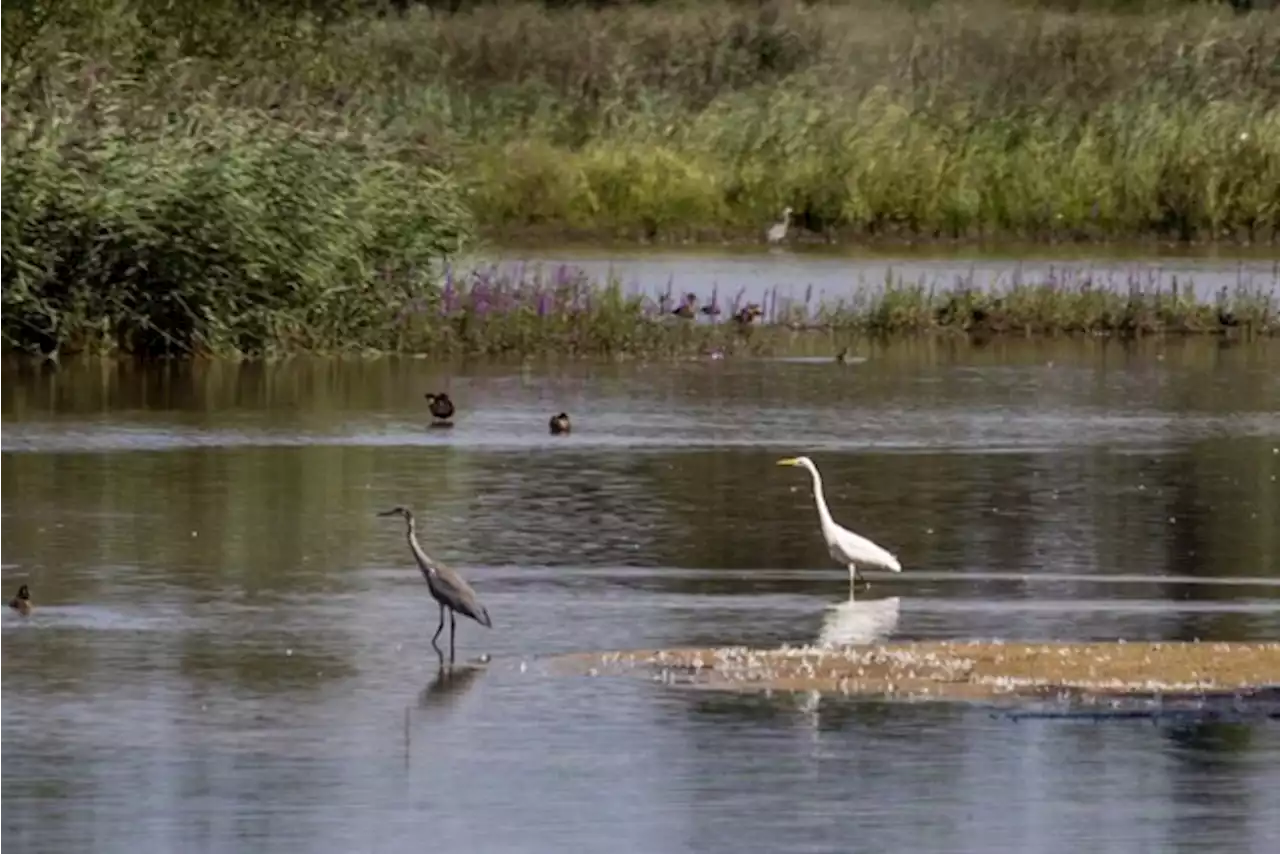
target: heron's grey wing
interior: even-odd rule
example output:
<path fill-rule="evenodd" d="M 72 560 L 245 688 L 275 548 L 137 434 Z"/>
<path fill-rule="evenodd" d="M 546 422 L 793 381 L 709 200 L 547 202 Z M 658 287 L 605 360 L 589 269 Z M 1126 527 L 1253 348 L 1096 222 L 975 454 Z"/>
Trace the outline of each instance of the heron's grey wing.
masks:
<path fill-rule="evenodd" d="M 488 612 L 468 583 L 457 573 L 443 564 L 434 563 L 434 584 L 437 594 L 452 608 L 456 611 L 470 617 L 486 627 L 491 627 L 491 621 Z"/>

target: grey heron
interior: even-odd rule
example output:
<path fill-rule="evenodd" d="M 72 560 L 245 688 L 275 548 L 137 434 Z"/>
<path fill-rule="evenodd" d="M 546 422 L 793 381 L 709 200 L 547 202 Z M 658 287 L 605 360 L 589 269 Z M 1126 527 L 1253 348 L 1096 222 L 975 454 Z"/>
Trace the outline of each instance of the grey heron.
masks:
<path fill-rule="evenodd" d="M 767 231 L 766 235 L 768 243 L 778 243 L 785 239 L 788 231 L 791 216 L 793 212 L 792 208 L 788 206 L 783 210 L 783 217 L 781 221 L 771 226 Z"/>
<path fill-rule="evenodd" d="M 851 576 L 851 586 L 861 578 L 858 569 L 859 565 L 901 572 L 901 566 L 896 556 L 868 539 L 840 526 L 833 520 L 825 499 L 821 477 L 817 468 L 807 456 L 778 460 L 776 465 L 804 467 L 811 474 L 815 501 L 819 515 L 822 534 L 832 558 L 848 568 Z"/>
<path fill-rule="evenodd" d="M 565 434 L 571 432 L 571 426 L 569 417 L 566 413 L 562 412 L 551 417 L 549 424 L 550 433 L 554 435 Z"/>
<path fill-rule="evenodd" d="M 449 609 L 450 625 L 450 659 L 453 660 L 456 629 L 456 613 L 461 613 L 488 628 L 492 627 L 489 613 L 469 584 L 455 571 L 428 556 L 419 543 L 416 534 L 415 520 L 411 510 L 398 506 L 390 510 L 378 513 L 380 517 L 400 516 L 406 520 L 406 536 L 410 549 L 427 584 L 430 593 L 440 606 L 440 621 L 432 640 L 432 646 L 439 650 L 436 642 L 444 626 L 445 610 Z"/>

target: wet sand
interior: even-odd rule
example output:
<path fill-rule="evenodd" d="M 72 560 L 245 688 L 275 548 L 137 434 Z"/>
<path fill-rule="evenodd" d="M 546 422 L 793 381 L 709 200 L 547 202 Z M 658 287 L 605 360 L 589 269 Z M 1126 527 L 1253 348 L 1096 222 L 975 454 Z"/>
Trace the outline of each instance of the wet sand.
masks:
<path fill-rule="evenodd" d="M 1191 697 L 1249 693 L 1280 688 L 1280 643 L 1171 642 L 1045 643 L 941 642 L 887 644 L 837 650 L 802 648 L 759 650 L 740 648 L 649 650 L 563 656 L 553 660 L 553 669 L 595 675 L 610 672 L 640 671 L 666 683 L 723 689 L 801 691 L 900 698 L 987 701 L 1003 698 L 1074 699 L 1136 697 L 1153 694 Z"/>

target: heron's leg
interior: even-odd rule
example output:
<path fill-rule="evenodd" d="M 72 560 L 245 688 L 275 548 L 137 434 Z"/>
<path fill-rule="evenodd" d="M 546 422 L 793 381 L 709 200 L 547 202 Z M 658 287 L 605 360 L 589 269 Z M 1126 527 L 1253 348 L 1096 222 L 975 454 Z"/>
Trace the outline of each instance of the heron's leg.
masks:
<path fill-rule="evenodd" d="M 437 640 L 444 627 L 445 607 L 442 603 L 440 606 L 440 618 L 438 627 L 432 639 L 432 646 L 438 649 Z"/>
<path fill-rule="evenodd" d="M 454 648 L 456 632 L 456 613 L 450 609 L 450 626 L 451 630 L 450 637 L 450 661 L 452 662 L 454 658 Z"/>

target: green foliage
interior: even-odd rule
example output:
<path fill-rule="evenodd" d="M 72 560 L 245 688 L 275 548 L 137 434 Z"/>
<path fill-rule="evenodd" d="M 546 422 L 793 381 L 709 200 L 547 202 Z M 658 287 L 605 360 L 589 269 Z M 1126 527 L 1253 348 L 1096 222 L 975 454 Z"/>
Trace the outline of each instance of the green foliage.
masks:
<path fill-rule="evenodd" d="M 398 319 L 404 306 L 434 295 L 438 261 L 468 244 L 474 222 L 491 236 L 532 231 L 676 239 L 707 235 L 753 237 L 788 204 L 802 233 L 829 237 L 1276 240 L 1280 216 L 1280 12 L 1237 15 L 1219 3 L 1006 0 L 581 3 L 382 3 L 375 0 L 220 0 L 189 6 L 162 0 L 6 0 L 4 7 L 3 337 L 7 346 L 42 352 L 119 349 L 145 353 L 240 353 L 406 347 Z M 442 337 L 484 349 L 488 337 L 432 328 Z M 575 328 L 568 346 L 592 350 L 593 330 Z M 913 314 L 900 299 L 880 306 L 894 319 Z M 604 338 L 616 344 L 623 315 L 610 315 Z M 491 334 L 521 350 L 524 331 Z"/>
<path fill-rule="evenodd" d="M 434 170 L 399 160 L 373 143 L 296 129 L 223 110 L 189 109 L 150 128 L 131 127 L 116 118 L 118 105 L 109 94 L 96 93 L 91 106 L 100 116 L 92 122 L 61 114 L 5 131 L 3 215 L 3 337 L 7 347 L 36 352 L 121 350 L 144 354 L 260 354 L 276 350 L 334 350 L 379 346 L 399 305 L 423 288 L 442 258 L 457 251 L 469 236 L 470 218 L 452 181 Z"/>

